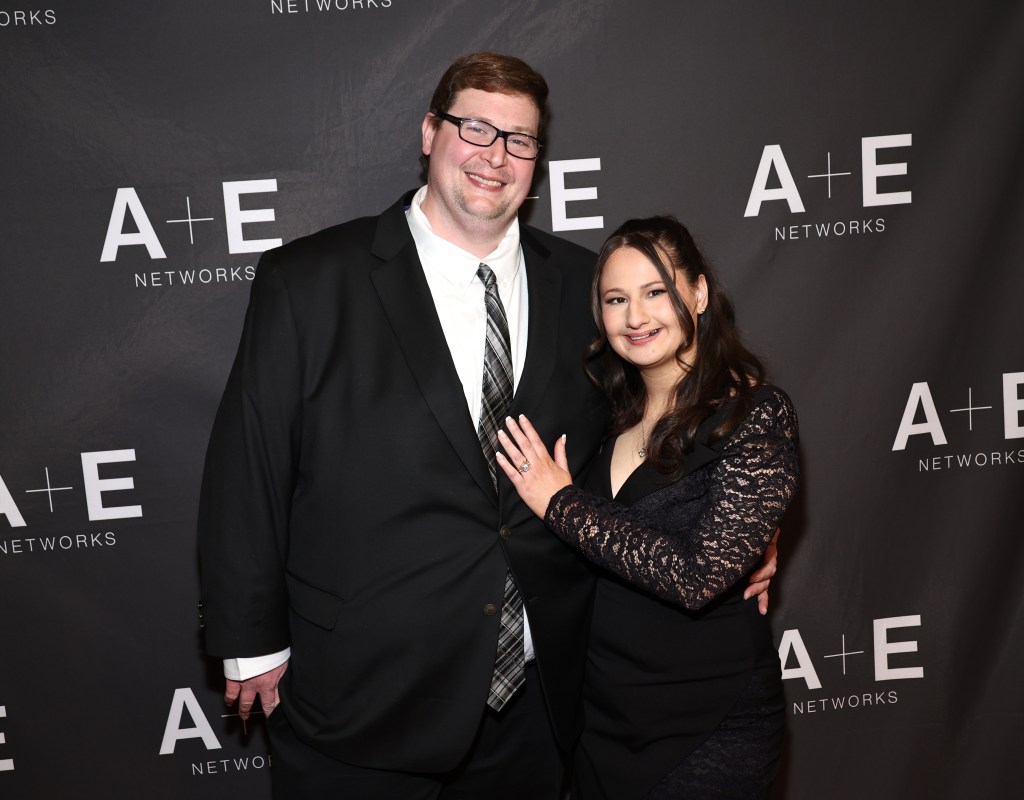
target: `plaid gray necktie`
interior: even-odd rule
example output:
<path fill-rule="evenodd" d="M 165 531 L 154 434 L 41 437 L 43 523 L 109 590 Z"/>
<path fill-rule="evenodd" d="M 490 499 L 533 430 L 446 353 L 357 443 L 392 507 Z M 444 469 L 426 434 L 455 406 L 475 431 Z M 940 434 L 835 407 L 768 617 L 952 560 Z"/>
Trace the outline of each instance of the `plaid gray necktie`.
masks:
<path fill-rule="evenodd" d="M 496 488 L 496 462 L 497 434 L 508 412 L 513 394 L 513 376 L 509 333 L 506 315 L 499 296 L 495 276 L 486 264 L 480 263 L 477 274 L 485 288 L 485 306 L 487 314 L 482 393 L 482 404 L 478 429 L 478 436 Z M 487 704 L 498 712 L 525 681 L 524 643 L 524 616 L 523 601 L 510 571 L 507 570 L 500 621 L 500 629 L 495 664 Z"/>

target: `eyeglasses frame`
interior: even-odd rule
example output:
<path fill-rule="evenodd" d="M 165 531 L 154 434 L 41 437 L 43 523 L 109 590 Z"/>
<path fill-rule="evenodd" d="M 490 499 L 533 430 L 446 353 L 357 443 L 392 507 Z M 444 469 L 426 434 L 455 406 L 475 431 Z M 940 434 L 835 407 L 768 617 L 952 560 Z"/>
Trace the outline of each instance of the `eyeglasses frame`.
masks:
<path fill-rule="evenodd" d="M 503 139 L 506 152 L 509 156 L 523 160 L 534 161 L 539 157 L 543 144 L 538 138 L 520 131 L 503 131 L 485 120 L 474 118 L 466 118 L 458 117 L 448 113 L 436 110 L 430 111 L 435 116 L 456 126 L 461 140 L 474 146 L 483 147 L 490 147 L 499 138 Z M 462 134 L 462 124 L 466 122 L 478 122 L 493 128 L 496 132 L 495 137 L 487 144 L 482 144 L 465 139 Z M 510 135 L 522 136 L 531 139 L 537 143 L 538 150 L 537 155 L 531 157 L 519 155 L 511 152 L 508 147 L 508 139 Z"/>

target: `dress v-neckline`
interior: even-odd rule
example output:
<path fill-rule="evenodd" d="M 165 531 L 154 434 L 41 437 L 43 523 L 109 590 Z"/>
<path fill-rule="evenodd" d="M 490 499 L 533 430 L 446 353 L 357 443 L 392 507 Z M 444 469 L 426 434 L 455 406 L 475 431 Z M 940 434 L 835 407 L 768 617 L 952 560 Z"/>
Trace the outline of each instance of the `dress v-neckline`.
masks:
<path fill-rule="evenodd" d="M 614 456 L 615 449 L 618 445 L 621 436 L 616 436 L 607 449 L 609 454 L 607 459 L 607 463 L 604 470 L 607 477 L 607 482 L 609 493 L 609 497 L 614 500 L 618 499 L 624 490 L 630 483 L 637 474 L 647 463 L 646 459 L 637 464 L 626 476 L 616 491 L 612 486 L 611 471 L 611 467 Z"/>
<path fill-rule="evenodd" d="M 601 494 L 624 505 L 632 505 L 643 497 L 665 487 L 658 477 L 662 477 L 648 459 L 644 460 L 629 473 L 617 490 L 613 493 L 611 483 L 611 460 L 620 437 L 619 435 L 607 442 L 602 451 L 600 468 Z M 732 400 L 702 422 L 697 434 L 694 446 L 685 456 L 685 474 L 718 459 L 720 455 L 718 446 L 710 447 L 705 443 L 711 430 L 731 410 Z M 761 401 L 773 388 L 769 385 L 758 387 L 755 404 Z"/>
<path fill-rule="evenodd" d="M 611 459 L 619 439 L 618 435 L 613 439 L 608 440 L 599 457 L 599 478 L 598 493 L 607 498 L 628 506 L 659 488 L 658 473 L 648 460 L 644 460 L 629 473 L 613 495 L 611 484 Z"/>

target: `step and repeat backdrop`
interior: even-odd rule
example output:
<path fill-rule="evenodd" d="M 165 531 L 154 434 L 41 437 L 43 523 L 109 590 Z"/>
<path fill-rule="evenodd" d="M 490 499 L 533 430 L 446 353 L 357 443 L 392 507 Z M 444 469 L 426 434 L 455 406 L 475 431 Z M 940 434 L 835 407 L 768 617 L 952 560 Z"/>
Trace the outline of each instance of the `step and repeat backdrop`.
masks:
<path fill-rule="evenodd" d="M 460 54 L 485 49 L 519 55 L 548 77 L 553 115 L 543 165 L 524 213 L 528 222 L 595 249 L 624 218 L 669 211 L 691 226 L 733 292 L 743 328 L 800 411 L 804 483 L 785 524 L 771 613 L 785 678 L 790 733 L 776 798 L 966 798 L 1012 796 L 1018 791 L 1024 650 L 1024 321 L 1024 6 L 1015 2 L 828 2 L 540 0 L 498 3 L 475 0 L 164 0 L 152 3 L 0 0 L 0 796 L 6 798 L 268 798 L 271 757 L 261 718 L 244 725 L 223 706 L 220 665 L 204 657 L 195 608 L 198 592 L 194 522 L 205 447 L 261 251 L 328 225 L 383 209 L 419 182 L 419 126 L 439 74 Z"/>

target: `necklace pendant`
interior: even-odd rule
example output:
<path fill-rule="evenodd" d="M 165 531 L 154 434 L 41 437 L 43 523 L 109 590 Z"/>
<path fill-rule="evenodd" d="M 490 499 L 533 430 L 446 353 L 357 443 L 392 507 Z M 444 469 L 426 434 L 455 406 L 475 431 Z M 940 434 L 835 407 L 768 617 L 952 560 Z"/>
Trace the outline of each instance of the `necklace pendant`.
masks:
<path fill-rule="evenodd" d="M 646 458 L 647 453 L 647 449 L 644 447 L 642 447 L 637 450 L 637 454 L 641 459 Z"/>

